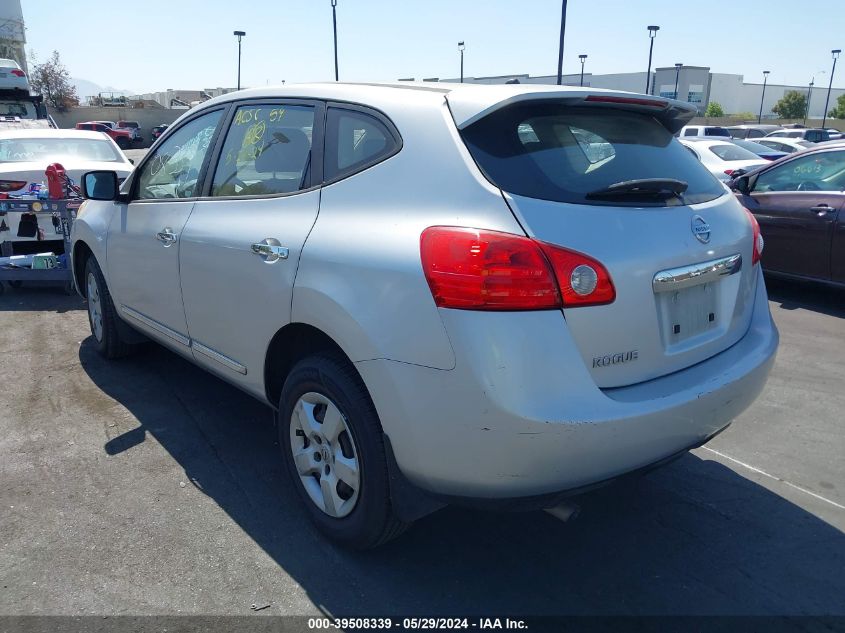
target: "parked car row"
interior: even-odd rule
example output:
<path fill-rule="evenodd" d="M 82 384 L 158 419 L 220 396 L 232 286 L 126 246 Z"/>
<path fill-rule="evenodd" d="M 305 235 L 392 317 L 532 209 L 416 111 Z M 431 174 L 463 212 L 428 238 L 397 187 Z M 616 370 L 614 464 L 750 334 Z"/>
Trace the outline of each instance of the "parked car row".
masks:
<path fill-rule="evenodd" d="M 826 129 L 820 128 L 805 128 L 801 126 L 793 126 L 788 128 L 783 126 L 768 124 L 745 124 L 727 127 L 712 125 L 693 125 L 685 126 L 679 133 L 680 138 L 695 137 L 719 137 L 743 139 L 778 138 L 798 139 L 813 143 L 842 139 L 843 135 L 840 131 L 833 128 Z"/>

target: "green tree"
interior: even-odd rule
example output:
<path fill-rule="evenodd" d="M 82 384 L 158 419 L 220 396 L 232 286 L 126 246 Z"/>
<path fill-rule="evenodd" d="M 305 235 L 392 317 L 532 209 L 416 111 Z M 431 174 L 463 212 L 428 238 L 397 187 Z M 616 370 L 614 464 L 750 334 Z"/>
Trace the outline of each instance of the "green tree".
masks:
<path fill-rule="evenodd" d="M 708 104 L 705 110 L 704 117 L 724 117 L 725 115 L 724 111 L 721 105 L 718 102 L 712 101 L 708 103 Z"/>
<path fill-rule="evenodd" d="M 33 90 L 41 94 L 44 98 L 46 104 L 60 110 L 66 109 L 79 103 L 75 88 L 70 82 L 69 72 L 61 62 L 58 51 L 54 51 L 48 60 L 40 64 L 34 64 L 30 75 L 30 84 Z"/>
<path fill-rule="evenodd" d="M 836 106 L 828 112 L 828 117 L 838 119 L 845 119 L 845 93 L 837 98 Z"/>
<path fill-rule="evenodd" d="M 807 106 L 806 96 L 801 92 L 795 90 L 791 90 L 786 92 L 782 98 L 778 101 L 772 109 L 772 112 L 785 119 L 792 119 L 803 118 L 805 114 Z"/>

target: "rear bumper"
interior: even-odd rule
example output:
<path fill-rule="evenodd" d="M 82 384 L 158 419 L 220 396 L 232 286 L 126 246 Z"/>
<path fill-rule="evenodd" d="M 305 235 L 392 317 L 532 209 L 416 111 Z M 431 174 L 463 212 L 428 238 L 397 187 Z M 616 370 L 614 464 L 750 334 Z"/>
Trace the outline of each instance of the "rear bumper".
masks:
<path fill-rule="evenodd" d="M 561 494 L 596 484 L 648 466 L 705 442 L 749 406 L 762 390 L 775 357 L 779 337 L 770 315 L 762 275 L 758 281 L 753 317 L 748 332 L 739 342 L 712 358 L 673 374 L 625 388 L 597 389 L 564 323 L 561 312 L 487 313 L 444 310 L 442 314 L 458 360 L 454 370 L 437 370 L 384 359 L 355 363 L 370 390 L 402 473 L 414 484 L 427 491 L 450 497 L 500 500 Z"/>

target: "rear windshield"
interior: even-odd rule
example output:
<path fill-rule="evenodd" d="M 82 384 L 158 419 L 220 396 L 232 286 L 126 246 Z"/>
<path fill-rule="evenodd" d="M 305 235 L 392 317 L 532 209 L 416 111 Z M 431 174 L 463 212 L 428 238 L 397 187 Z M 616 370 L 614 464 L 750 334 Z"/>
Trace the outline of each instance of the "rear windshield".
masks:
<path fill-rule="evenodd" d="M 710 146 L 709 150 L 721 159 L 725 161 L 736 161 L 759 160 L 759 156 L 748 150 L 737 145 L 725 143 Z"/>
<path fill-rule="evenodd" d="M 571 107 L 559 104 L 529 103 L 515 105 L 498 110 L 463 130 L 462 136 L 474 159 L 490 181 L 507 192 L 528 197 L 579 204 L 605 204 L 637 206 L 665 206 L 700 203 L 717 198 L 724 193 L 723 187 L 671 133 L 649 115 L 607 108 Z M 587 198 L 588 194 L 621 182 L 640 179 L 677 179 L 688 185 L 681 199 L 671 198 L 644 205 L 640 202 L 604 201 Z"/>
<path fill-rule="evenodd" d="M 0 162 L 24 162 L 35 161 L 66 162 L 70 163 L 82 160 L 112 162 L 123 162 L 123 158 L 118 153 L 113 144 L 105 140 L 74 138 L 35 138 L 19 137 L 0 139 Z"/>
<path fill-rule="evenodd" d="M 721 127 L 705 127 L 704 130 L 704 136 L 710 136 L 729 137 L 730 135 L 729 131 L 725 128 Z"/>

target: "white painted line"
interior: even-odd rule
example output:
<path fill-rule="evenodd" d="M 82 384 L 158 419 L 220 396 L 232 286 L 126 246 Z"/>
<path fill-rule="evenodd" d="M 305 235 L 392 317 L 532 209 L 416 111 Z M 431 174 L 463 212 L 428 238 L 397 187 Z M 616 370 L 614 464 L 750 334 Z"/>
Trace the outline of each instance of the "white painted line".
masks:
<path fill-rule="evenodd" d="M 768 473 L 762 470 L 706 446 L 700 447 L 702 448 L 752 471 L 784 484 L 840 509 L 845 510 L 845 506 L 802 487 L 801 487 L 774 475 Z"/>

